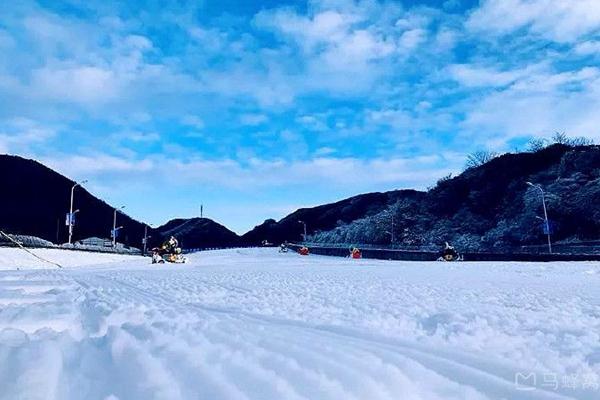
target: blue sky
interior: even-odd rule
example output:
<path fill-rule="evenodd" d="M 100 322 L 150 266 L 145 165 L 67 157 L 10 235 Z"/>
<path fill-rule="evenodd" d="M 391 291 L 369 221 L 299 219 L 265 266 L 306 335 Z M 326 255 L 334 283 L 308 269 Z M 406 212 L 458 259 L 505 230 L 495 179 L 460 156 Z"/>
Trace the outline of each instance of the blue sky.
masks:
<path fill-rule="evenodd" d="M 446 173 L 459 173 L 469 152 L 485 149 L 501 152 L 523 148 L 531 137 L 551 137 L 555 131 L 600 140 L 600 4 L 597 0 L 369 1 L 340 0 L 304 1 L 139 1 L 6 1 L 0 10 L 0 152 L 35 158 L 74 179 L 88 179 L 87 189 L 115 205 L 125 204 L 130 216 L 158 225 L 170 218 L 195 216 L 203 203 L 206 215 L 241 233 L 270 217 L 279 218 L 300 207 L 320 204 L 363 192 L 407 188 L 426 188 Z"/>

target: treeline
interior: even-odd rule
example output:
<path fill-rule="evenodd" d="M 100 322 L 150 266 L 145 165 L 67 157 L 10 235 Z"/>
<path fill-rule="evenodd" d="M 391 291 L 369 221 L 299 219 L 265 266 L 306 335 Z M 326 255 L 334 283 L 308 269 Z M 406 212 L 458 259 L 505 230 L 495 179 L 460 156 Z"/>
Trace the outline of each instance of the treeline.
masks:
<path fill-rule="evenodd" d="M 399 247 L 425 247 L 438 246 L 448 240 L 462 249 L 475 251 L 507 249 L 525 245 L 543 244 L 545 239 L 540 218 L 543 214 L 540 192 L 524 183 L 528 181 L 541 185 L 545 191 L 553 239 L 562 242 L 600 239 L 600 148 L 586 138 L 570 138 L 558 132 L 551 141 L 540 139 L 531 140 L 525 152 L 499 155 L 487 152 L 480 152 L 469 155 L 465 171 L 456 177 L 446 176 L 426 192 L 399 199 L 376 213 L 347 223 L 340 223 L 333 229 L 315 232 L 307 239 L 312 242 L 331 243 L 363 243 L 389 245 L 393 244 Z"/>

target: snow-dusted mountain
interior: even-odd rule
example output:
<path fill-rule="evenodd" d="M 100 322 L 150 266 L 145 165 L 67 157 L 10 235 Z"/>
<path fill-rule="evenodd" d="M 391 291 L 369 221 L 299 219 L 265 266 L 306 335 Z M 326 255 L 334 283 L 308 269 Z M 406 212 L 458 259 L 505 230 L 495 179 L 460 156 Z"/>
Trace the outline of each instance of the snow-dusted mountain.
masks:
<path fill-rule="evenodd" d="M 174 219 L 161 226 L 156 229 L 155 233 L 160 240 L 166 239 L 172 235 L 178 239 L 181 246 L 185 248 L 200 248 L 223 247 L 230 247 L 240 245 L 241 241 L 239 236 L 222 225 L 208 218 L 191 218 L 189 219 Z"/>
<path fill-rule="evenodd" d="M 71 189 L 74 184 L 72 180 L 64 176 L 36 161 L 12 155 L 0 155 L 0 185 L 2 192 L 0 199 L 0 228 L 9 233 L 37 236 L 55 243 L 64 243 L 69 239 L 65 222 L 66 214 L 69 210 Z M 79 210 L 73 238 L 74 241 L 90 237 L 109 237 L 113 222 L 113 207 L 89 193 L 84 187 L 78 187 L 75 191 L 75 209 Z M 119 214 L 119 225 L 123 226 L 119 240 L 129 245 L 140 247 L 145 225 L 123 214 Z"/>
<path fill-rule="evenodd" d="M 533 152 L 505 154 L 466 170 L 456 177 L 444 177 L 428 191 L 403 190 L 362 194 L 330 204 L 300 209 L 278 221 L 268 220 L 240 237 L 222 225 L 205 218 L 177 219 L 170 221 L 152 233 L 152 245 L 170 235 L 179 237 L 184 247 L 227 247 L 241 244 L 258 245 L 264 240 L 274 243 L 301 240 L 305 222 L 310 241 L 333 243 L 359 243 L 390 244 L 392 229 L 396 246 L 438 246 L 445 241 L 450 241 L 466 250 L 486 250 L 528 245 L 544 245 L 545 239 L 539 218 L 543 214 L 540 191 L 526 184 L 528 180 L 544 188 L 554 241 L 600 241 L 600 146 L 575 146 L 556 144 Z M 3 154 L 0 158 L 0 183 L 4 189 L 0 202 L 0 227 L 11 233 L 34 235 L 58 243 L 66 241 L 65 213 L 68 209 L 72 181 L 35 161 Z M 113 208 L 81 187 L 76 190 L 76 208 L 80 210 L 74 240 L 92 236 L 107 237 L 111 228 Z M 119 224 L 124 226 L 122 240 L 129 245 L 140 246 L 144 225 L 122 214 Z"/>
<path fill-rule="evenodd" d="M 275 242 L 301 240 L 304 226 L 297 221 L 306 222 L 310 241 L 327 243 L 359 243 L 390 244 L 392 228 L 396 246 L 438 246 L 448 240 L 464 249 L 477 250 L 499 249 L 525 245 L 544 245 L 546 240 L 539 217 L 543 216 L 540 190 L 525 184 L 529 181 L 544 188 L 553 239 L 574 242 L 600 240 L 600 146 L 574 146 L 563 144 L 556 144 L 536 151 L 504 154 L 479 165 L 469 168 L 456 177 L 444 177 L 427 192 L 407 191 L 395 191 L 361 195 L 330 204 L 298 210 L 279 221 L 269 220 L 243 235 L 243 239 L 252 243 L 265 239 Z"/>

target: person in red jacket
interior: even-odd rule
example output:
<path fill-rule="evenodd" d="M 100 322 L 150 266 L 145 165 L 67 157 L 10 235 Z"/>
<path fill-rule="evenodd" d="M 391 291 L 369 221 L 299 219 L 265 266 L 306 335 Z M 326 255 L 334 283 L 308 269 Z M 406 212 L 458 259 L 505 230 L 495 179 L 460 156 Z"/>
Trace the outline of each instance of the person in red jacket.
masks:
<path fill-rule="evenodd" d="M 360 259 L 362 256 L 361 252 L 357 247 L 353 247 L 350 252 L 350 257 L 354 259 Z"/>

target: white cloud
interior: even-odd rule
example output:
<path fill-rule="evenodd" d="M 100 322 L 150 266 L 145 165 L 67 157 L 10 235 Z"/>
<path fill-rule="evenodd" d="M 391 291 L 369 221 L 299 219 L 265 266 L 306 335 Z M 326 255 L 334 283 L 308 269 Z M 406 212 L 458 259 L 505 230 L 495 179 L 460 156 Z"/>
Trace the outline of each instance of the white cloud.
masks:
<path fill-rule="evenodd" d="M 598 108 L 597 70 L 571 62 L 600 52 L 597 37 L 597 9 L 590 1 L 508 0 L 484 0 L 476 11 L 467 16 L 428 7 L 404 8 L 397 2 L 326 0 L 309 2 L 307 7 L 268 9 L 231 25 L 231 20 L 177 19 L 175 30 L 161 18 L 159 27 L 144 25 L 144 17 L 104 16 L 99 22 L 44 13 L 36 6 L 5 34 L 0 31 L 0 47 L 9 48 L 11 56 L 0 62 L 0 95 L 3 105 L 0 116 L 42 112 L 50 122 L 62 115 L 80 119 L 81 126 L 94 121 L 118 126 L 112 131 L 128 131 L 128 140 L 144 142 L 159 141 L 158 132 L 165 121 L 174 122 L 185 137 L 202 137 L 211 156 L 247 159 L 275 147 L 289 160 L 276 162 L 258 159 L 244 163 L 228 160 L 190 159 L 190 150 L 179 143 L 164 143 L 163 152 L 171 154 L 169 163 L 191 178 L 226 186 L 230 177 L 236 185 L 253 174 L 278 175 L 274 169 L 289 170 L 299 175 L 323 167 L 368 179 L 360 168 L 390 176 L 380 165 L 398 169 L 398 176 L 377 182 L 401 182 L 402 163 L 395 157 L 407 148 L 451 142 L 458 131 L 472 143 L 496 141 L 500 146 L 510 137 L 564 130 L 578 134 L 591 134 L 598 122 L 594 113 Z M 85 158 L 75 160 L 86 172 L 100 175 L 141 173 L 159 173 L 159 155 L 144 156 L 142 152 L 158 146 L 138 146 L 137 153 L 114 159 L 91 156 L 107 163 L 94 171 Z M 349 137 L 367 138 L 375 144 L 371 161 L 332 157 L 332 154 L 352 154 L 334 144 Z M 252 132 L 252 148 L 222 150 L 245 132 Z M 17 148 L 16 130 L 4 130 L 0 148 Z M 570 43 L 538 51 L 539 37 Z M 506 46 L 497 36 L 517 32 L 526 34 Z M 204 168 L 220 179 L 185 172 L 190 167 Z M 174 34 L 174 40 L 166 46 L 154 29 Z M 215 128 L 207 109 L 224 116 L 222 124 Z M 267 177 L 264 184 L 280 185 L 284 179 Z M 304 164 L 297 159 L 311 155 L 320 157 Z M 330 183 L 324 172 L 316 172 L 317 178 Z M 42 136 L 40 124 L 28 130 Z M 457 1 L 447 1 L 447 7 L 455 9 Z M 247 126 L 260 126 L 260 134 L 255 132 Z M 411 159 L 416 168 L 424 165 Z M 426 165 L 425 171 L 439 171 Z M 453 53 L 454 48 L 470 50 Z"/>
<path fill-rule="evenodd" d="M 70 177 L 79 178 L 90 178 L 102 186 L 109 182 L 118 187 L 125 185 L 129 182 L 151 182 L 159 186 L 163 183 L 187 186 L 200 184 L 242 190 L 255 190 L 262 187 L 276 187 L 303 186 L 354 189 L 358 191 L 382 185 L 397 185 L 401 187 L 425 187 L 436 179 L 458 167 L 453 162 L 442 155 L 408 158 L 378 158 L 367 160 L 352 158 L 337 158 L 325 156 L 305 160 L 291 161 L 250 158 L 246 164 L 229 159 L 211 160 L 193 158 L 186 161 L 154 155 L 139 159 L 124 158 L 99 153 L 86 155 L 43 157 L 41 161 Z M 331 154 L 333 150 L 325 148 L 320 153 Z M 174 182 L 173 176 L 178 177 Z"/>
<path fill-rule="evenodd" d="M 456 44 L 460 37 L 460 33 L 453 29 L 445 28 L 441 28 L 437 33 L 435 37 L 435 44 L 437 48 L 441 51 L 448 51 L 452 49 Z"/>
<path fill-rule="evenodd" d="M 405 128 L 410 127 L 413 123 L 413 119 L 410 113 L 404 110 L 398 109 L 382 109 L 380 110 L 372 110 L 367 113 L 367 116 L 369 120 L 376 123 L 389 125 L 398 128 Z"/>
<path fill-rule="evenodd" d="M 504 90 L 493 92 L 466 104 L 467 109 L 465 121 L 462 125 L 464 137 L 485 141 L 500 147 L 510 138 L 521 136 L 549 136 L 557 131 L 564 131 L 569 134 L 600 139 L 600 115 L 597 111 L 600 106 L 600 68 L 582 68 L 581 70 L 561 73 L 539 73 L 515 83 Z"/>
<path fill-rule="evenodd" d="M 471 15 L 467 23 L 467 27 L 475 31 L 485 31 L 497 34 L 509 34 L 524 28 L 533 33 L 558 42 L 572 42 L 584 35 L 596 32 L 600 29 L 600 8 L 597 0 L 485 0 Z"/>
<path fill-rule="evenodd" d="M 42 157 L 41 161 L 52 168 L 68 176 L 81 177 L 96 177 L 105 174 L 111 176 L 116 173 L 123 174 L 131 173 L 137 175 L 154 171 L 158 166 L 156 162 L 150 159 L 136 160 L 132 160 L 120 157 L 99 153 L 95 154 L 91 153 L 86 155 L 63 155 L 56 157 Z"/>
<path fill-rule="evenodd" d="M 281 77 L 289 82 L 292 96 L 307 92 L 324 91 L 334 94 L 350 94 L 364 92 L 373 87 L 374 83 L 389 70 L 384 63 L 395 56 L 398 41 L 407 46 L 415 46 L 423 32 L 409 33 L 404 41 L 399 40 L 399 34 L 391 21 L 384 23 L 385 16 L 379 16 L 380 20 L 369 20 L 371 11 L 349 7 L 345 12 L 321 7 L 315 14 L 301 15 L 290 9 L 280 9 L 273 11 L 264 11 L 255 16 L 255 23 L 259 28 L 272 31 L 289 44 L 300 49 L 303 55 L 299 65 L 301 69 L 296 76 Z"/>
<path fill-rule="evenodd" d="M 43 144 L 56 137 L 59 127 L 55 126 L 50 126 L 41 124 L 37 121 L 21 117 L 17 117 L 6 120 L 0 122 L 0 148 L 3 153 L 19 153 L 28 154 L 33 146 Z"/>
<path fill-rule="evenodd" d="M 192 127 L 196 129 L 201 130 L 205 127 L 205 123 L 204 122 L 200 117 L 193 115 L 186 115 L 181 119 L 181 123 L 187 126 Z"/>
<path fill-rule="evenodd" d="M 297 116 L 296 121 L 307 128 L 313 131 L 327 131 L 329 128 L 327 124 L 326 117 L 325 115 L 302 115 L 298 117 Z"/>
<path fill-rule="evenodd" d="M 318 157 L 322 157 L 331 156 L 331 155 L 336 153 L 336 149 L 335 149 L 331 147 L 320 147 L 322 148 L 318 148 L 315 152 L 315 155 Z"/>
<path fill-rule="evenodd" d="M 429 16 L 417 13 L 407 13 L 401 17 L 403 18 L 398 19 L 395 23 L 396 27 L 404 30 L 408 30 L 421 29 L 426 27 L 430 24 L 431 20 Z"/>
<path fill-rule="evenodd" d="M 583 42 L 577 44 L 574 49 L 577 54 L 584 55 L 600 55 L 600 41 L 596 40 L 592 40 Z"/>
<path fill-rule="evenodd" d="M 251 126 L 255 126 L 263 124 L 267 122 L 268 121 L 268 117 L 266 115 L 262 114 L 252 113 L 248 113 L 250 114 L 244 114 L 240 115 L 240 122 L 244 125 Z"/>
<path fill-rule="evenodd" d="M 399 40 L 399 46 L 403 51 L 408 52 L 412 51 L 420 45 L 425 39 L 427 34 L 427 30 L 416 28 L 418 29 L 412 29 L 407 31 L 402 34 Z"/>
<path fill-rule="evenodd" d="M 352 24 L 358 21 L 360 17 L 349 14 L 344 14 L 330 10 L 318 13 L 312 17 L 301 15 L 290 9 L 281 9 L 274 11 L 265 11 L 258 14 L 255 18 L 256 24 L 260 27 L 274 30 L 290 37 L 296 41 L 308 52 L 313 51 L 316 46 L 326 43 L 338 43 L 344 40 L 347 36 Z"/>
<path fill-rule="evenodd" d="M 116 139 L 120 140 L 124 140 L 141 143 L 151 143 L 155 142 L 160 141 L 161 137 L 157 132 L 128 131 L 122 131 L 115 135 Z"/>
<path fill-rule="evenodd" d="M 153 44 L 149 39 L 143 36 L 139 35 L 129 35 L 124 38 L 123 42 L 128 48 L 136 49 L 142 51 L 147 51 L 153 48 Z"/>
<path fill-rule="evenodd" d="M 60 102 L 73 102 L 85 104 L 104 103 L 118 98 L 121 88 L 120 83 L 112 70 L 89 66 L 78 66 L 63 68 L 43 67 L 32 72 L 32 83 L 34 94 L 47 99 L 51 99 Z"/>
<path fill-rule="evenodd" d="M 462 64 L 455 64 L 449 66 L 447 70 L 450 76 L 455 80 L 467 87 L 499 87 L 509 85 L 522 78 L 534 76 L 538 73 L 544 72 L 548 66 L 544 64 L 532 65 L 525 68 L 504 71 L 500 71 L 492 67 L 487 67 L 478 65 Z"/>

